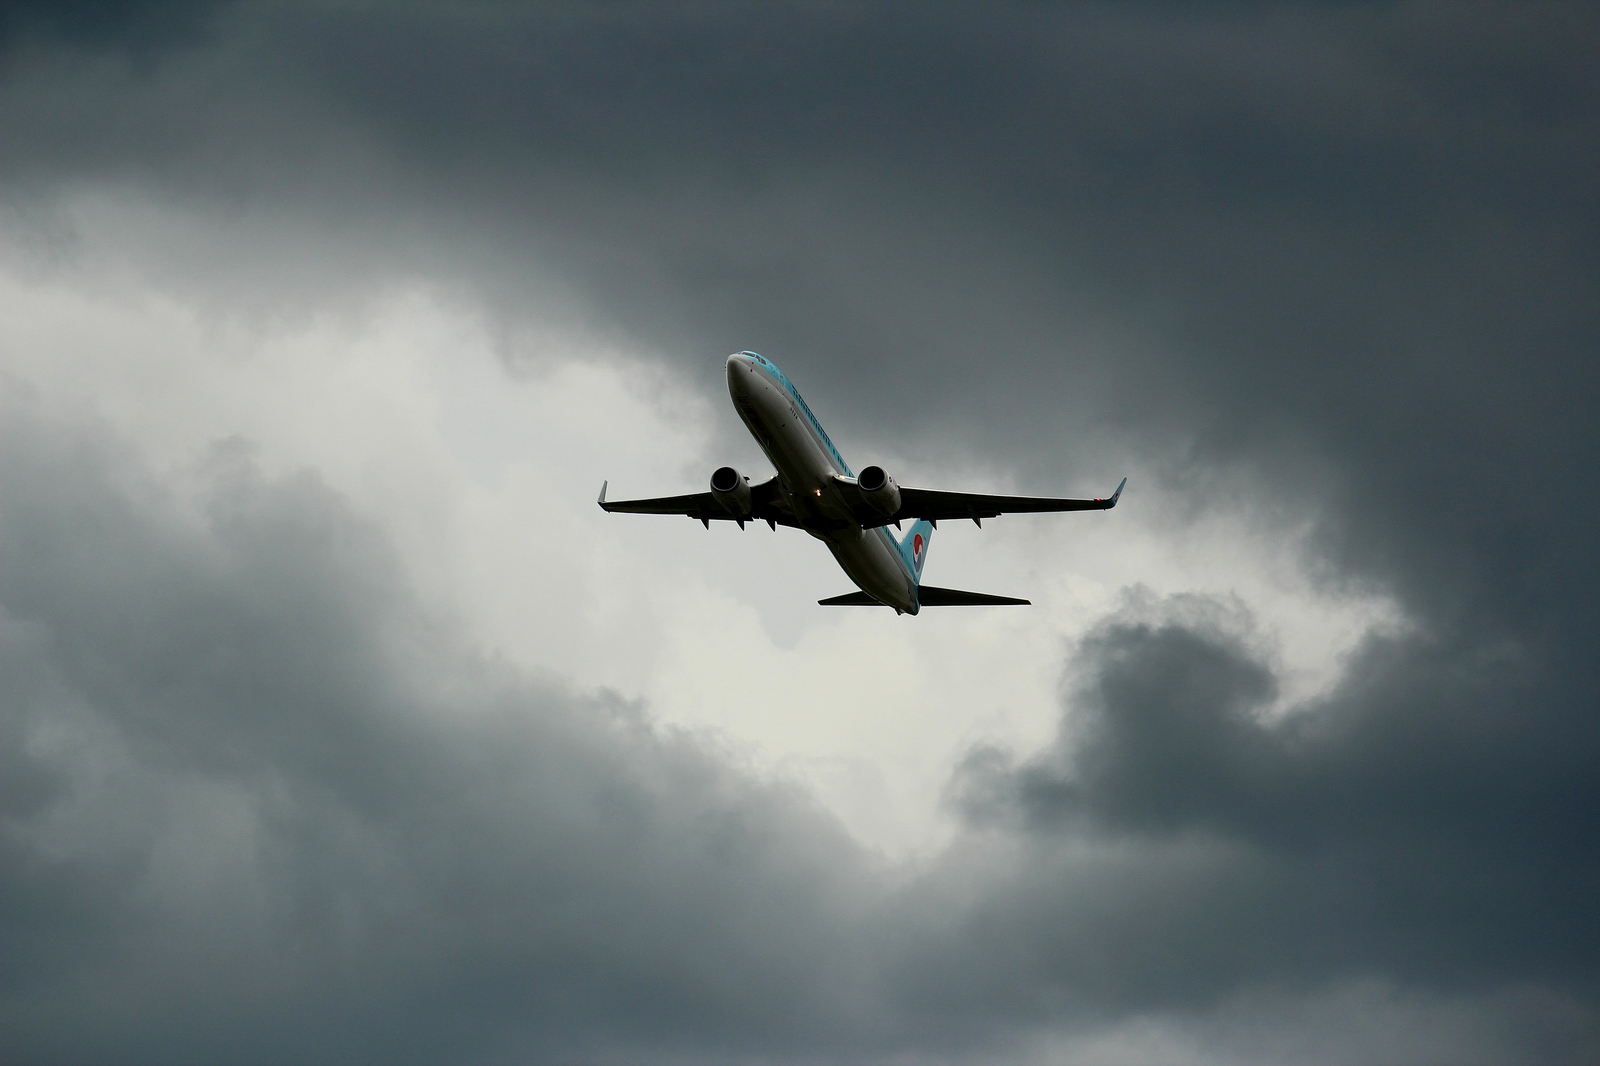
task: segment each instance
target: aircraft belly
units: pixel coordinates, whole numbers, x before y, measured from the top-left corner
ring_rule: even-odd
[[[876,530],[861,530],[857,527],[831,533],[824,538],[836,560],[849,577],[864,591],[895,608],[913,614],[918,613],[911,581],[896,551],[886,543]]]
[[[729,379],[738,414],[777,471],[786,499],[798,523],[811,535],[824,541],[843,570],[863,591],[903,612],[918,613],[914,582],[891,539],[880,529],[863,530],[833,486],[832,475],[845,473],[818,440],[788,394],[762,374],[749,369]]]
[[[777,471],[785,488],[793,494],[807,494],[828,483],[829,476],[834,472],[831,462],[817,444],[785,393],[759,379],[749,386],[738,408],[741,417]],[[815,511],[816,504],[801,509]],[[797,513],[803,521],[806,515]]]

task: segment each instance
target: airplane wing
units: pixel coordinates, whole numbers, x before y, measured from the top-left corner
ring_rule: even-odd
[[[925,489],[900,486],[901,508],[896,514],[885,516],[866,503],[852,479],[835,477],[835,482],[850,502],[852,511],[869,527],[914,519],[925,519],[935,524],[943,519],[970,519],[981,526],[981,520],[1005,513],[1027,513],[1102,510],[1114,508],[1126,483],[1126,477],[1108,499],[1078,499],[996,495]]]
[[[782,524],[799,528],[793,516],[777,506],[776,476],[764,482],[751,486],[752,513],[742,516],[735,515],[722,506],[709,491],[659,498],[623,501],[610,501],[605,498],[609,482],[603,483],[597,503],[605,511],[614,512],[687,516],[699,520],[708,527],[712,520],[739,521],[742,527],[744,521],[765,521],[770,525]]]

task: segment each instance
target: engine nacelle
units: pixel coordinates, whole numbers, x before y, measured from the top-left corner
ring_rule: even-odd
[[[731,466],[724,466],[716,470],[711,476],[710,487],[713,498],[722,506],[737,518],[749,517],[753,509],[751,492],[748,480]]]
[[[891,516],[899,512],[902,504],[900,490],[895,481],[879,466],[873,465],[862,469],[857,478],[857,485],[863,498],[874,508],[885,515]]]

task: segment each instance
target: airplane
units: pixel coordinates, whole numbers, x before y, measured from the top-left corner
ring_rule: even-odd
[[[859,591],[817,601],[825,606],[888,606],[900,614],[916,615],[927,606],[1029,605],[1025,599],[933,587],[920,582],[932,532],[940,520],[970,519],[981,528],[983,519],[1006,513],[1108,510],[1116,506],[1127,478],[1109,498],[1088,500],[962,493],[901,486],[877,464],[853,473],[794,385],[774,363],[753,351],[730,354],[726,362],[727,385],[736,411],[778,472],[756,485],[730,465],[721,467],[711,475],[709,492],[627,501],[607,501],[608,482],[603,483],[597,503],[606,512],[683,515],[700,520],[709,530],[711,521],[765,521],[773,531],[778,524],[798,528],[823,541]],[[914,522],[898,542],[886,529],[890,524],[900,530],[902,521]]]

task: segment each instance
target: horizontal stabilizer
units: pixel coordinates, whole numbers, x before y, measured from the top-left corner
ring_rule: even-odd
[[[935,587],[921,584],[918,589],[918,602],[922,607],[937,606],[1019,605],[1031,605],[1031,600]]]
[[[821,605],[844,606],[886,606],[862,590],[856,592],[837,596],[817,601]]]
[[[922,607],[939,606],[1032,605],[1030,600],[921,585],[918,589],[918,602]],[[839,606],[887,606],[865,592],[858,591],[817,601],[820,605]]]

